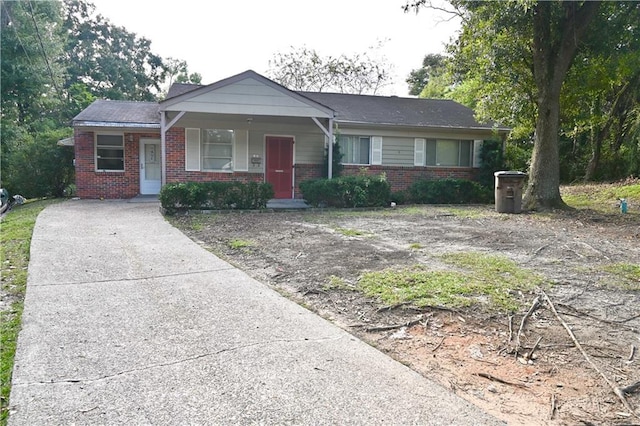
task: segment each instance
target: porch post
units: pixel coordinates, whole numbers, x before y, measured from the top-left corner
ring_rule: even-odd
[[[166,112],[162,110],[160,114],[161,116],[161,184],[163,187],[166,183],[166,123]]]
[[[328,150],[328,179],[332,179],[333,175],[333,146],[334,142],[333,129],[333,118],[329,118],[329,129],[328,135],[329,139]]]

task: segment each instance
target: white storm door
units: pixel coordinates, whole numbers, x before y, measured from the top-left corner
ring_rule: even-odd
[[[160,140],[150,139],[140,139],[140,157],[139,161],[140,167],[140,194],[159,194],[161,187],[161,157]]]

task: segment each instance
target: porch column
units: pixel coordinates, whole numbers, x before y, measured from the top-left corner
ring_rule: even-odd
[[[161,116],[161,124],[160,122],[161,128],[161,186],[164,186],[166,183],[166,125],[165,127],[166,121],[166,113],[162,110],[160,114]]]
[[[166,111],[160,111],[161,119],[161,180],[161,184],[164,185],[166,184],[166,131],[170,129],[179,119],[183,117],[186,112],[181,110],[167,125],[166,120]]]
[[[328,179],[332,179],[333,175],[333,146],[334,142],[333,131],[333,118],[329,118],[329,135],[328,158]]]
[[[334,141],[333,134],[333,118],[328,118],[328,129],[325,128],[316,117],[311,117],[315,123],[322,131],[329,140],[328,149],[328,178],[331,179],[333,172],[332,168],[333,154],[333,145]]]

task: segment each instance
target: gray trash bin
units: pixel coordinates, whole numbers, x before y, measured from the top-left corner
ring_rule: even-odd
[[[522,205],[522,191],[525,179],[528,175],[526,173],[518,171],[499,171],[494,173],[495,179],[495,208],[498,213],[520,213]]]

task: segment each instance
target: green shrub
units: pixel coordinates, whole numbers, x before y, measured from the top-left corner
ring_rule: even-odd
[[[169,215],[178,211],[191,210],[256,209],[266,208],[266,202],[274,196],[272,184],[251,182],[247,183],[235,182],[189,182],[185,183],[175,183],[164,185],[160,193],[160,203]]]
[[[483,186],[476,182],[468,180],[448,178],[449,179],[427,180],[422,180],[414,182],[408,189],[409,197],[411,202],[419,204],[458,204],[481,203],[487,203],[491,201],[493,191]]]
[[[386,179],[386,175],[372,176],[367,176],[359,175],[357,176],[347,176],[331,179],[320,179],[305,181],[300,184],[300,189],[305,200],[310,204],[314,206],[322,205],[332,207],[364,207],[385,206],[389,202],[391,193],[389,184]]]

